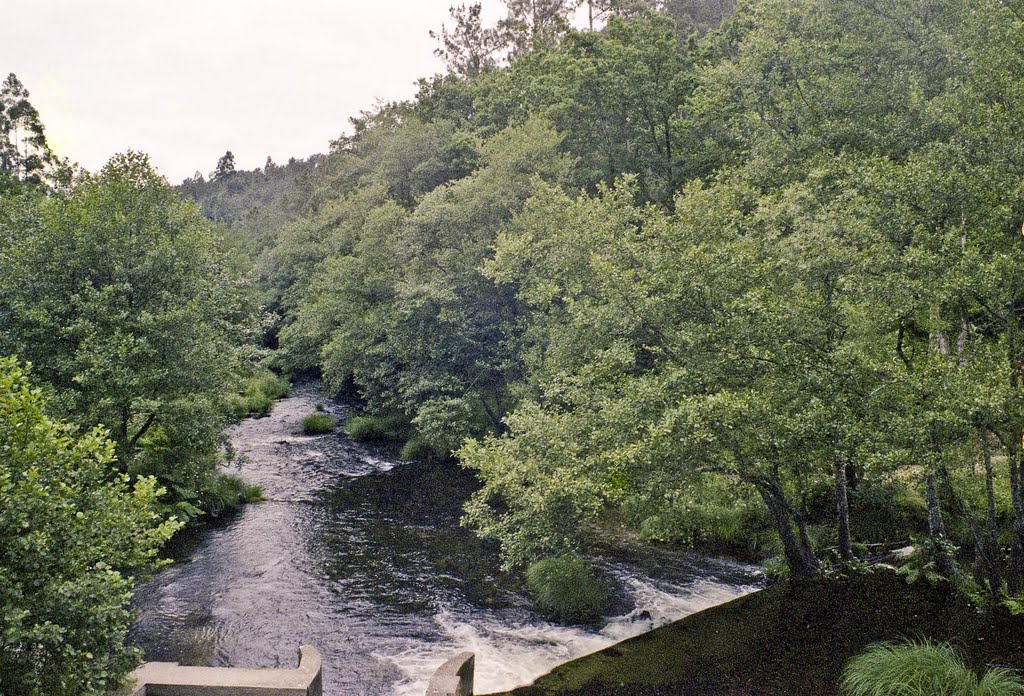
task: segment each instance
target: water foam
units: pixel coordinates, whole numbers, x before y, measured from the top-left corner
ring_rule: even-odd
[[[683,586],[638,577],[622,566],[612,566],[607,569],[620,581],[636,606],[630,613],[607,618],[600,630],[559,625],[544,621],[512,620],[506,615],[490,615],[483,613],[463,616],[451,611],[442,611],[433,618],[445,640],[439,641],[411,640],[390,650],[378,651],[373,655],[396,666],[404,678],[395,685],[395,696],[418,696],[424,693],[431,674],[447,659],[460,651],[470,651],[476,654],[475,690],[480,693],[503,691],[527,684],[561,664],[755,590],[754,586],[732,585],[704,579]]]

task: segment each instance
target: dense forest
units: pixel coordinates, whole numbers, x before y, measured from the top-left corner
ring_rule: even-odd
[[[79,171],[52,155],[25,89],[11,75],[0,97],[0,355],[5,355],[0,411],[32,414],[33,429],[12,417],[0,423],[1,448],[53,448],[111,470],[66,505],[113,516],[102,496],[116,496],[127,509],[108,522],[122,531],[149,524],[144,543],[83,562],[107,577],[151,564],[156,545],[180,523],[257,494],[218,473],[226,422],[266,406],[283,387],[271,374],[317,375],[333,390],[358,397],[364,414],[348,424],[353,436],[393,440],[407,459],[454,458],[482,483],[466,508],[465,525],[497,541],[510,572],[558,558],[571,567],[604,535],[633,535],[763,561],[773,575],[803,577],[859,567],[880,549],[914,545],[903,572],[908,578],[949,582],[985,606],[1024,607],[1024,7],[1013,0],[686,0],[583,2],[583,28],[569,22],[575,2],[506,0],[508,18],[486,27],[479,5],[458,6],[435,36],[449,72],[419,80],[417,97],[362,113],[325,154],[250,171],[236,171],[232,154],[173,189],[138,152],[117,156],[97,175]],[[86,653],[53,627],[95,620],[31,613],[54,601],[23,549],[55,543],[66,531],[37,529],[21,509],[42,504],[38,487],[60,487],[70,464],[28,459],[24,469],[0,466],[0,608],[31,618],[0,634],[0,673],[25,675],[37,649],[81,665],[98,689],[124,672],[123,631]]]

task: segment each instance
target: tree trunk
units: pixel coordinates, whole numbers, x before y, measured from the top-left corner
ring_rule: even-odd
[[[936,485],[936,481],[934,473],[930,473],[926,475],[925,484],[925,494],[927,510],[927,519],[929,536],[936,538],[943,536],[944,532],[941,510],[939,503]]]
[[[987,511],[986,522],[986,544],[989,563],[989,581],[990,591],[993,596],[998,596],[1002,588],[1000,553],[998,542],[998,528],[994,487],[994,479],[990,445],[983,436],[982,441],[986,488]]]
[[[506,432],[506,426],[500,417],[496,414],[482,394],[477,396],[494,428],[496,435],[501,436]]]
[[[925,487],[926,501],[928,513],[928,527],[929,535],[934,543],[935,560],[940,573],[951,581],[955,586],[964,587],[967,583],[959,569],[942,544],[945,540],[943,520],[937,492],[936,477],[934,473],[930,473],[926,476]]]
[[[993,570],[992,560],[989,556],[983,537],[970,510],[954,489],[952,479],[947,468],[943,465],[940,470],[943,481],[947,488],[951,500],[957,509],[968,528],[971,538],[974,554],[974,569],[975,577],[979,582],[983,579],[988,580],[991,589]],[[997,578],[996,585],[1000,584]]]
[[[837,522],[838,532],[838,550],[841,560],[848,563],[856,559],[853,553],[850,529],[849,510],[847,488],[847,463],[845,457],[841,455],[835,458],[834,465]]]
[[[1013,524],[1011,544],[1011,562],[1010,583],[1012,590],[1016,593],[1022,589],[1022,580],[1024,580],[1024,496],[1022,492],[1021,460],[1024,454],[1019,441],[1009,455],[1010,484],[1013,515]]]
[[[820,567],[817,560],[809,546],[805,528],[801,530],[802,540],[798,540],[793,528],[793,511],[785,500],[780,486],[773,482],[759,484],[757,488],[769,511],[783,546],[785,558],[793,576],[798,578],[809,577],[817,573]]]

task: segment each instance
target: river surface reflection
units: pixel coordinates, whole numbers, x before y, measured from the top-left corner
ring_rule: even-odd
[[[558,664],[758,588],[758,576],[752,567],[688,554],[667,553],[644,548],[624,549],[601,564],[622,583],[626,596],[616,614],[594,628],[564,627],[546,622],[533,611],[519,579],[499,572],[497,549],[459,526],[461,505],[476,486],[472,475],[451,464],[401,463],[338,434],[302,436],[298,422],[319,403],[341,421],[347,406],[327,399],[308,384],[276,404],[269,417],[244,421],[229,432],[241,460],[235,473],[263,488],[267,501],[247,506],[224,524],[202,532],[177,551],[181,560],[138,589],[135,602],[139,615],[130,637],[145,652],[145,659],[222,666],[293,667],[299,644],[314,644],[325,658],[325,694],[423,694],[429,675],[448,657],[464,649],[477,653],[477,693],[485,693],[527,683]]]

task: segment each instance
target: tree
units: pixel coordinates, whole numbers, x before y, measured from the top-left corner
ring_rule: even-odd
[[[229,149],[218,161],[215,169],[210,176],[211,180],[221,179],[235,173],[235,159],[233,154]]]
[[[517,304],[507,289],[497,287],[480,272],[496,233],[533,192],[533,176],[562,183],[570,170],[570,161],[558,151],[558,138],[549,125],[539,120],[506,130],[485,142],[480,153],[482,166],[467,176],[432,189],[407,214],[389,197],[382,202],[383,184],[352,192],[343,203],[324,209],[325,223],[306,228],[296,236],[305,241],[315,232],[321,247],[332,245],[338,250],[292,288],[296,299],[293,322],[281,331],[282,354],[304,366],[319,365],[330,385],[339,387],[351,377],[375,411],[400,414],[412,420],[440,452],[456,448],[466,433],[501,429],[510,384],[518,368],[516,357],[505,349],[516,324]]]
[[[184,202],[153,169],[145,155],[130,153],[112,158],[99,175],[84,180],[66,197],[27,195],[0,199],[0,253],[5,261],[0,280],[0,353],[20,355],[38,365],[36,376],[57,390],[62,414],[86,427],[105,426],[115,443],[120,466],[135,473],[156,474],[179,498],[193,499],[216,469],[223,420],[217,402],[230,389],[256,328],[253,298],[223,244],[192,204]]]
[[[439,33],[431,31],[429,35],[441,44],[433,53],[443,59],[450,72],[467,78],[474,78],[497,67],[497,61],[494,56],[503,46],[501,34],[497,29],[484,27],[481,18],[482,5],[478,2],[468,6],[464,4],[449,9],[454,25],[451,29],[444,25]]]
[[[498,28],[510,48],[509,59],[513,60],[532,51],[543,51],[554,47],[569,27],[568,17],[576,8],[577,4],[576,0],[503,0],[507,8],[507,16],[498,22]]]
[[[133,583],[131,574],[157,566],[156,552],[181,524],[173,520],[161,522],[153,508],[163,491],[152,478],[130,478],[116,473],[113,444],[99,428],[80,435],[73,426],[44,415],[48,405],[40,390],[32,387],[25,368],[12,358],[0,358],[0,487],[0,613],[4,618],[0,641],[0,692],[12,694],[67,696],[100,696],[113,690],[140,659],[139,651],[124,644],[132,616],[128,604]]]
[[[657,2],[653,0],[585,0],[577,4],[587,6],[588,28],[592,31],[611,16],[628,17],[643,12],[654,12],[657,8]]]
[[[52,162],[53,156],[47,143],[43,126],[37,110],[28,100],[30,94],[14,73],[10,73],[0,87],[0,176],[8,176],[17,180],[39,183],[46,167]]]

